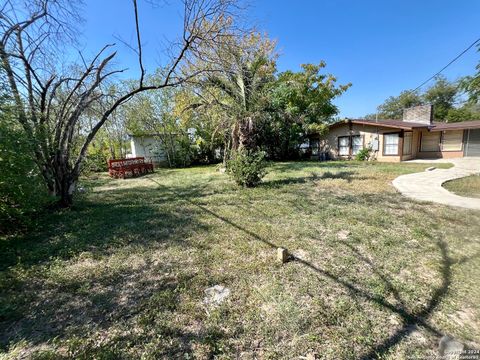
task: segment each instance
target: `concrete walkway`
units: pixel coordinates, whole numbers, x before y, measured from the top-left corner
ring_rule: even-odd
[[[464,177],[471,175],[480,173],[480,158],[467,157],[465,158],[429,160],[413,160],[407,162],[422,163],[432,163],[434,167],[436,163],[453,163],[454,167],[447,169],[438,169],[412,174],[402,175],[393,180],[393,184],[396,189],[405,196],[409,198],[421,201],[426,201],[464,208],[480,210],[480,198],[469,198],[456,195],[443,188],[442,184],[447,181]]]

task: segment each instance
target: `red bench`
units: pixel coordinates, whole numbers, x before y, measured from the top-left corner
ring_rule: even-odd
[[[153,173],[154,168],[152,163],[145,162],[144,157],[135,157],[137,158],[119,159],[115,159],[109,160],[108,164],[109,170],[109,174],[111,177],[120,178],[120,177],[124,179],[129,176],[133,177],[149,173]]]

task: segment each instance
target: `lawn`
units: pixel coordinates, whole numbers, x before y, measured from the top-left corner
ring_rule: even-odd
[[[83,181],[86,189],[71,210],[44,214],[38,221],[35,232],[0,240],[0,358],[155,359],[232,359],[298,359],[308,355],[328,359],[364,359],[376,357],[391,359],[436,355],[439,338],[446,333],[472,347],[480,347],[480,212],[410,201],[395,192],[389,181],[401,174],[422,171],[430,164],[395,164],[344,162],[287,162],[273,164],[263,184],[256,189],[239,189],[213,166],[173,170],[157,169],[155,174],[137,179],[115,180],[101,176]],[[230,294],[220,306],[204,305],[205,288],[220,284],[230,289]],[[275,261],[276,247],[286,247],[295,257],[283,265]]]
[[[456,194],[463,196],[480,198],[480,175],[473,175],[467,177],[446,182],[443,185],[446,189]]]

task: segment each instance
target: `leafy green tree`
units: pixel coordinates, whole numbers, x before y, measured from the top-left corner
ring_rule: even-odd
[[[181,166],[186,166],[194,161],[194,150],[188,132],[188,124],[184,123],[176,116],[175,109],[175,101],[177,90],[167,88],[160,91],[140,94],[134,99],[125,105],[126,123],[126,127],[129,133],[136,135],[152,135],[156,137],[170,167]]]
[[[298,154],[298,146],[304,142],[306,134],[322,132],[338,113],[338,109],[333,100],[344,93],[352,84],[337,85],[337,80],[332,74],[322,74],[326,64],[322,62],[317,65],[313,64],[304,64],[300,72],[287,71],[279,74],[277,79],[270,84],[269,101],[269,112],[270,116],[265,118],[262,131],[262,144],[267,150],[270,157],[279,159],[290,158]]]
[[[445,118],[446,122],[456,122],[476,120],[480,120],[480,106],[475,104],[471,105],[472,104],[466,104],[461,107],[449,109],[447,114]]]
[[[235,151],[240,148],[251,150],[257,148],[256,128],[266,102],[267,88],[268,84],[273,81],[276,68],[274,48],[275,43],[257,33],[251,33],[239,39],[233,39],[233,42],[225,43],[218,51],[220,55],[218,63],[218,71],[209,73],[201,82],[202,90],[209,94],[218,93],[215,103],[226,111],[231,122],[229,126],[231,130],[231,149]]]
[[[378,113],[378,119],[402,119],[404,109],[424,104],[421,95],[417,92],[413,92],[410,90],[406,90],[401,92],[399,96],[391,96],[385,100],[383,104],[377,107]]]
[[[425,104],[432,104],[434,112],[434,119],[441,120],[446,120],[449,110],[454,109],[454,104],[458,96],[459,90],[458,83],[448,81],[444,76],[438,76],[434,84],[426,90],[422,97]]]
[[[462,89],[468,93],[469,99],[470,104],[478,104],[480,101],[480,60],[476,67],[476,72],[474,75],[465,77],[462,79],[461,84]],[[480,43],[478,46],[478,52],[480,52]]]
[[[366,115],[365,118],[372,119],[378,118],[381,119],[402,119],[404,109],[415,106],[429,104],[433,105],[434,112],[433,116],[436,121],[445,121],[449,122],[456,121],[468,121],[480,116],[471,105],[456,107],[456,100],[461,97],[462,85],[466,80],[456,81],[448,81],[444,76],[439,76],[433,85],[426,89],[423,93],[409,91],[411,90],[402,91],[398,97],[391,96],[382,104],[377,108],[379,113]]]
[[[333,104],[333,100],[347,90],[350,85],[337,85],[335,76],[321,73],[326,63],[302,65],[302,70],[298,72],[288,71],[276,74],[276,63],[275,44],[267,38],[258,34],[251,34],[234,43],[228,42],[221,48],[217,49],[220,59],[211,62],[217,71],[198,81],[196,86],[192,86],[188,99],[182,106],[190,115],[211,124],[212,138],[223,133],[225,153],[241,148],[251,149],[260,148],[266,150],[270,158],[282,159],[294,157],[309,132],[322,132],[338,113],[337,107]]]
[[[211,96],[207,93],[199,95],[192,92],[191,88],[185,88],[176,93],[175,100],[174,114],[185,129],[194,129],[193,141],[195,153],[193,163],[206,164],[218,162],[221,158],[221,150],[229,148],[230,140],[230,135],[226,130],[231,122],[227,112],[220,106],[216,100],[220,95],[218,90],[216,96]],[[223,156],[229,155],[224,151]],[[223,161],[226,163],[226,156]],[[203,99],[198,99],[200,95]]]
[[[0,152],[0,233],[8,231],[15,230],[28,224],[30,220],[30,215],[46,203],[46,188],[43,183],[37,167],[29,152],[30,147],[28,138],[23,130],[16,121],[15,114],[11,101],[6,95],[0,95]]]

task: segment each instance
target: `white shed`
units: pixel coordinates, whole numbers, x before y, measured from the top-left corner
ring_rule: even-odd
[[[146,161],[152,162],[158,165],[167,162],[167,158],[164,150],[163,149],[162,142],[159,136],[153,134],[151,135],[141,135],[143,136],[130,135],[131,150],[131,154],[128,155],[128,157],[144,157]]]

